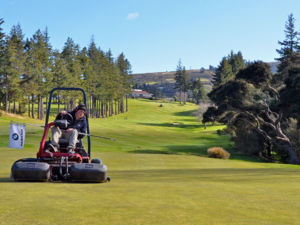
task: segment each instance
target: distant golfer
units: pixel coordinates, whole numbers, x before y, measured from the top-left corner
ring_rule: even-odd
[[[52,127],[52,141],[50,145],[49,143],[49,149],[55,152],[58,152],[59,146],[59,139],[62,138],[67,139],[69,142],[67,149],[68,153],[75,153],[75,149],[77,141],[85,136],[86,135],[80,134],[78,134],[78,132],[82,133],[86,133],[87,124],[85,114],[86,116],[86,108],[84,104],[79,104],[73,111],[69,112],[65,111],[61,111],[57,116],[56,119],[60,119],[61,116],[65,116],[68,113],[72,115],[73,119],[67,128],[68,129],[60,129],[60,128],[56,126]]]

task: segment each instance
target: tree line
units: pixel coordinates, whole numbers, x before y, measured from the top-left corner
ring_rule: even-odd
[[[205,101],[206,97],[206,93],[203,85],[200,79],[200,78],[191,81],[188,76],[186,72],[185,66],[183,66],[181,60],[179,60],[178,63],[176,70],[175,77],[175,88],[179,93],[178,97],[174,96],[175,100],[180,102],[178,103],[183,104],[181,103],[186,104],[187,100],[189,99],[196,104],[198,104],[202,101]]]
[[[191,99],[191,101],[197,104],[201,102],[205,102],[207,99],[207,94],[204,88],[204,86],[200,79],[200,78],[191,81],[188,76],[186,72],[185,66],[183,66],[181,60],[179,60],[176,70],[175,77],[175,88],[179,93],[178,100],[180,103],[186,104],[187,99]],[[212,67],[214,66],[209,66],[209,70],[215,71],[215,76],[212,82],[215,87],[229,80],[233,79],[233,78],[239,70],[245,67],[246,63],[244,60],[241,52],[235,53],[233,51],[226,57],[224,57],[217,68]],[[204,71],[204,68],[200,69]]]
[[[47,106],[47,98],[51,89],[55,87],[79,87],[85,90],[87,94],[89,114],[93,117],[105,117],[124,112],[128,110],[127,96],[130,92],[130,87],[131,83],[129,75],[131,72],[131,64],[122,52],[115,60],[110,49],[106,52],[96,45],[94,40],[92,39],[88,47],[81,48],[69,37],[66,41],[61,51],[52,48],[47,28],[43,31],[37,30],[31,37],[24,40],[24,35],[20,25],[16,25],[12,27],[9,34],[4,34],[2,26],[4,20],[0,18],[0,108],[8,112],[24,114],[27,110],[28,117],[43,119],[45,110]],[[75,93],[63,91],[59,91],[54,97],[54,101],[58,106],[58,110],[64,109],[69,110],[75,107],[82,99]],[[38,109],[36,114],[35,110],[35,105]]]
[[[300,51],[299,34],[295,29],[295,19],[291,13],[285,25],[285,39],[279,42],[280,48],[276,50],[279,54],[279,62],[277,74],[272,73],[269,65],[261,61],[249,62],[242,60],[242,55],[238,53],[239,63],[235,64],[231,61],[232,55],[223,58],[216,71],[213,84],[213,89],[208,95],[213,104],[203,115],[203,123],[212,122],[219,122],[227,124],[226,132],[230,133],[235,144],[236,149],[245,153],[262,157],[269,161],[278,161],[296,164],[300,164],[300,72]]]

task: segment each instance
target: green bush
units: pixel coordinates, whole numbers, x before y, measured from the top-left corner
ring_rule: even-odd
[[[292,145],[298,156],[299,158],[300,156],[300,129],[298,127],[298,121],[296,119],[290,118],[288,121],[287,126],[288,126],[285,130],[286,133],[290,140]]]
[[[236,122],[234,127],[232,127],[232,140],[234,141],[236,150],[252,156],[259,156],[260,154],[267,155],[267,151],[264,139],[262,135],[258,133],[255,129],[248,124],[242,121],[237,121],[239,122]]]
[[[211,147],[213,148],[209,148],[207,151],[209,157],[214,158],[228,159],[230,157],[230,153],[223,149],[224,148],[218,147]]]

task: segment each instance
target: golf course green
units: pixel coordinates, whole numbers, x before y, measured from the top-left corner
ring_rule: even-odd
[[[42,125],[45,122],[24,117],[3,114],[0,118],[0,224],[121,224],[136,225],[157,224],[170,225],[199,224],[300,224],[300,166],[296,165],[265,163],[253,158],[248,157],[232,150],[233,143],[228,135],[217,135],[217,131],[225,126],[207,126],[207,130],[195,117],[197,106],[190,104],[183,106],[176,103],[165,103],[147,100],[129,100],[129,112],[104,119],[89,119],[91,134],[115,138],[113,141],[91,137],[92,158],[100,158],[107,167],[111,182],[99,184],[90,183],[38,182],[15,182],[10,179],[10,170],[14,161],[21,158],[35,157],[42,137],[43,128],[26,126],[25,148],[21,150],[8,148],[9,126],[10,120]],[[231,157],[227,160],[208,158],[207,149],[214,146],[222,147],[231,153]]]

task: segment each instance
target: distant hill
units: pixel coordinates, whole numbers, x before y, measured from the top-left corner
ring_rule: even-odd
[[[172,71],[168,72],[163,72],[147,73],[133,74],[131,75],[134,82],[140,85],[144,84],[154,86],[159,88],[165,96],[170,97],[174,96],[176,90],[174,89],[175,85],[175,75],[176,71]],[[210,90],[212,86],[211,81],[213,77],[214,73],[214,71],[202,69],[197,69],[193,70],[186,70],[187,73],[190,79],[190,81],[192,81],[199,78],[203,83],[205,89]]]
[[[159,88],[166,97],[173,97],[176,91],[174,88],[175,86],[175,75],[176,71],[170,71],[168,72],[164,72],[144,73],[132,74],[132,79],[134,83],[141,85],[145,84],[148,85]],[[186,70],[187,73],[190,79],[190,81],[200,78],[206,90],[209,91],[212,89],[212,84],[211,82],[215,73],[214,71],[206,69],[196,69],[192,70]],[[277,69],[278,62],[271,62],[267,64],[269,64],[273,73],[276,73]]]

